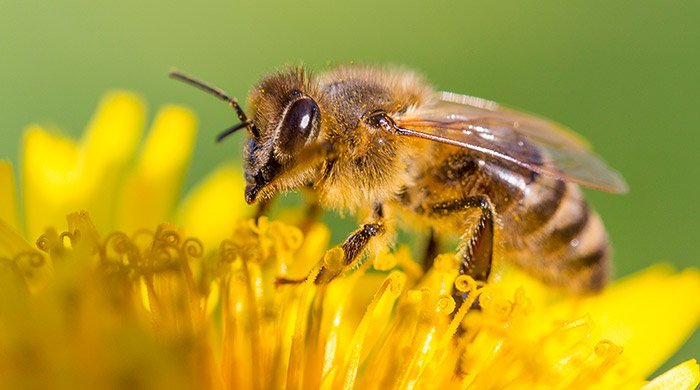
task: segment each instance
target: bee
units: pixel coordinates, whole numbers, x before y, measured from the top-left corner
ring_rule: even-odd
[[[244,148],[245,200],[249,203],[270,199],[279,192],[309,187],[319,205],[356,214],[364,221],[342,244],[345,270],[356,265],[371,242],[393,235],[396,217],[427,227],[430,234],[425,257],[428,267],[441,238],[452,233],[461,236],[458,252],[460,274],[466,274],[478,281],[487,281],[495,254],[516,265],[544,282],[577,293],[600,291],[610,277],[610,247],[603,223],[583,197],[580,186],[615,193],[627,192],[623,178],[597,157],[583,138],[553,121],[508,108],[486,99],[435,90],[418,74],[408,70],[346,65],[315,75],[298,66],[266,75],[250,92],[247,116],[234,97],[176,71],[170,75],[222,98],[234,108],[241,122],[220,134],[219,141],[245,127],[250,137]],[[327,283],[342,272],[322,268],[316,283]]]

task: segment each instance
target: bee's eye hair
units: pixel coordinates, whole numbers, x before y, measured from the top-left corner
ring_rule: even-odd
[[[311,141],[317,136],[320,111],[318,106],[314,100],[308,97],[303,97],[291,103],[282,119],[279,131],[278,147],[286,153],[290,153],[307,143]]]

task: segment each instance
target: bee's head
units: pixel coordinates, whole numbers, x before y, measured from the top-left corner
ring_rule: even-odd
[[[297,187],[308,181],[311,170],[308,161],[302,161],[305,150],[317,140],[320,131],[321,111],[315,98],[319,96],[316,87],[312,85],[304,71],[297,68],[277,73],[263,79],[250,93],[249,102],[253,124],[260,131],[258,136],[252,135],[244,149],[244,164],[246,184],[245,198],[248,203],[253,203],[259,196],[268,196],[277,190],[282,190]]]
[[[308,182],[313,169],[313,162],[304,161],[304,152],[318,137],[320,129],[321,111],[314,97],[319,98],[318,89],[301,68],[294,68],[265,77],[250,93],[249,100],[251,119],[246,116],[235,99],[216,89],[176,71],[171,72],[171,76],[208,92],[226,101],[236,110],[240,123],[221,133],[216,140],[220,141],[240,129],[247,128],[250,138],[244,148],[244,164],[246,185],[245,196],[247,202],[252,203],[262,196],[271,196],[275,191],[295,188]]]

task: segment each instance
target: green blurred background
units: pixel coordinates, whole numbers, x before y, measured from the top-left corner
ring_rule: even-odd
[[[0,156],[17,161],[22,129],[32,122],[58,125],[66,134],[79,135],[104,91],[123,87],[143,94],[152,109],[164,103],[183,103],[195,109],[200,117],[200,138],[185,186],[189,187],[219,163],[239,157],[240,139],[215,146],[214,135],[235,121],[230,108],[210,97],[166,78],[167,71],[174,65],[242,97],[259,76],[283,65],[302,63],[318,70],[331,63],[352,61],[387,64],[403,64],[423,72],[438,88],[485,97],[557,119],[585,135],[610,164],[624,174],[632,190],[625,197],[589,192],[591,201],[605,220],[615,247],[617,276],[622,276],[661,261],[680,267],[698,266],[700,257],[698,210],[700,167],[698,158],[700,111],[700,1],[611,1],[525,2],[517,0],[470,2],[323,2],[214,1],[210,2],[111,0],[20,1],[2,0],[0,16]],[[697,334],[666,366],[700,355],[700,338]],[[352,221],[347,221],[345,230],[337,229],[337,241],[350,230]]]

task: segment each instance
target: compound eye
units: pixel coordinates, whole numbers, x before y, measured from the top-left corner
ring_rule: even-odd
[[[279,148],[285,152],[290,153],[307,143],[313,141],[317,135],[318,131],[318,122],[320,114],[320,109],[314,100],[308,97],[303,97],[292,102],[285,114],[281,124],[279,138]]]

